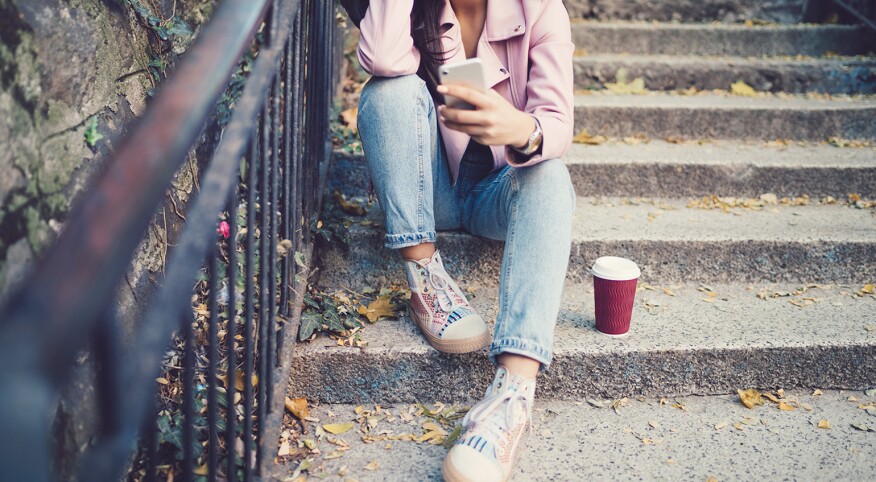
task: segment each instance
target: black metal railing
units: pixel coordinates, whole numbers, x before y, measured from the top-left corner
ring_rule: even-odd
[[[0,369],[0,472],[5,480],[49,481],[54,460],[49,438],[53,405],[79,353],[88,350],[95,361],[100,424],[94,428],[94,443],[80,460],[78,480],[156,480],[173,474],[176,479],[253,480],[269,473],[282,422],[284,394],[306,279],[306,265],[310,250],[308,227],[319,207],[320,167],[329,154],[328,119],[338,74],[339,45],[334,2],[315,0],[223,0],[207,25],[89,191],[71,213],[60,236],[15,296],[2,308]],[[246,83],[209,163],[160,287],[132,335],[123,338],[113,309],[114,294],[163,195],[214,111],[232,73],[255,42],[258,49]]]

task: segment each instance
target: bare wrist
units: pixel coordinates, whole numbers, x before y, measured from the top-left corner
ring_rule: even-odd
[[[513,143],[512,146],[517,149],[522,149],[526,147],[529,142],[529,139],[533,132],[535,131],[536,127],[535,121],[533,117],[529,115],[524,113],[525,119],[522,124],[528,127],[520,130],[521,136],[517,140],[517,142]]]

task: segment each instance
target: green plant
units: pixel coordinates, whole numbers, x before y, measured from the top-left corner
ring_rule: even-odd
[[[106,137],[98,131],[98,120],[97,116],[92,116],[86,123],[85,127],[84,138],[87,145],[92,149],[96,146],[97,142]]]

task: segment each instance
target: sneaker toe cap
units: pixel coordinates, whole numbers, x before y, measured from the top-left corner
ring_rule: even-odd
[[[504,479],[501,469],[495,461],[471,447],[463,445],[455,445],[448,454],[444,462],[444,470],[446,478],[455,482],[502,482]]]
[[[481,316],[476,313],[472,312],[457,320],[445,328],[441,336],[443,340],[459,340],[473,338],[481,336],[488,331],[487,326]]]

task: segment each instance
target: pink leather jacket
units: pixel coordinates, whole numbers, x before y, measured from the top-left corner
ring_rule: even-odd
[[[487,13],[485,27],[477,47],[477,56],[484,62],[487,84],[520,110],[535,116],[543,129],[543,141],[540,153],[526,159],[508,146],[491,146],[495,169],[509,163],[514,166],[529,166],[544,159],[561,158],[571,145],[573,133],[573,72],[572,59],[574,48],[571,37],[569,16],[561,0],[490,0],[487,4]],[[359,63],[370,74],[383,77],[394,77],[416,73],[421,59],[410,35],[410,14],[415,0],[370,0],[369,7],[360,25],[361,35],[358,50]],[[442,42],[447,64],[466,60],[459,24],[449,0],[445,0],[445,5],[441,16]],[[451,130],[441,124],[440,128],[454,183],[457,177],[461,158],[470,140],[467,134]]]

